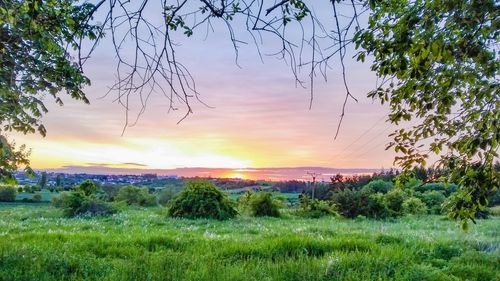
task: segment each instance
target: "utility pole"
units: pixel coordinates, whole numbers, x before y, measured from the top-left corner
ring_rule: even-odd
[[[318,173],[312,172],[307,172],[308,175],[312,177],[312,198],[314,201],[315,195],[315,187],[316,177],[322,174]]]

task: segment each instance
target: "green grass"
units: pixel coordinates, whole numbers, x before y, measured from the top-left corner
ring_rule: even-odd
[[[34,193],[24,192],[18,193],[16,197],[16,201],[20,201],[25,198],[28,199],[32,199],[35,194],[40,194],[42,197],[42,202],[49,202],[53,199],[52,198],[60,195],[60,193],[54,192],[50,192],[49,190],[45,189],[42,190]]]
[[[282,218],[254,218],[242,217],[227,221],[170,219],[165,217],[164,210],[159,208],[141,209],[131,209],[108,218],[63,218],[60,211],[46,204],[35,207],[20,206],[0,208],[0,280],[260,280],[500,280],[500,218],[481,220],[467,233],[462,232],[455,222],[444,220],[439,216],[406,217],[393,221],[378,221],[362,219],[350,220],[337,218],[307,219],[296,218],[289,215]]]

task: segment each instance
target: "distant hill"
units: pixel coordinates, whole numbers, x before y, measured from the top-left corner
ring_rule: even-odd
[[[226,178],[237,178],[271,180],[312,180],[308,173],[314,173],[319,174],[316,179],[318,181],[329,181],[330,176],[337,174],[351,175],[354,174],[370,174],[376,172],[380,172],[381,169],[367,168],[340,168],[318,167],[296,167],[256,168],[245,168],[241,169],[219,168],[205,168],[199,167],[187,168],[165,169],[116,168],[105,166],[94,165],[96,166],[67,166],[57,169],[49,170],[54,172],[75,173],[100,174],[118,175],[125,174],[129,175],[134,174],[140,175],[143,174],[156,174],[159,176],[175,175],[181,177],[203,177]]]

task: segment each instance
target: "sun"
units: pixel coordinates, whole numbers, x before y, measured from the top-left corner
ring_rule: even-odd
[[[234,172],[232,173],[231,173],[227,176],[228,178],[243,179],[247,179],[247,176],[245,174],[238,172]]]

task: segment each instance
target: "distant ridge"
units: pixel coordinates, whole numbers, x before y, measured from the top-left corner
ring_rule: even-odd
[[[239,177],[251,179],[276,180],[310,180],[310,176],[306,173],[311,172],[319,174],[316,179],[319,181],[324,180],[328,181],[330,176],[337,174],[343,174],[347,175],[358,174],[369,174],[382,171],[381,169],[369,168],[340,168],[318,167],[281,167],[259,168],[214,168],[192,167],[169,169],[152,169],[130,168],[115,168],[103,165],[93,165],[89,166],[66,166],[56,169],[46,169],[45,171],[51,172],[74,173],[80,173],[106,175],[127,175],[156,174],[160,176],[174,175],[181,177],[206,177],[229,178]]]

